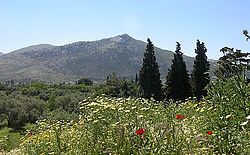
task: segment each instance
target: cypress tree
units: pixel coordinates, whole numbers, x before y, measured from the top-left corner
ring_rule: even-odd
[[[196,56],[194,62],[192,74],[192,81],[193,93],[195,97],[199,100],[203,97],[201,96],[205,96],[207,95],[207,91],[205,89],[206,85],[208,84],[210,80],[209,73],[210,65],[207,59],[207,58],[206,54],[207,50],[203,42],[201,44],[199,40],[197,40],[197,47],[195,50]]]
[[[144,53],[143,64],[139,74],[139,83],[143,91],[143,97],[150,99],[152,97],[156,100],[162,100],[162,86],[160,78],[159,67],[156,61],[155,53],[154,50],[154,46],[148,37],[147,41],[148,43],[146,47],[146,52]]]
[[[181,51],[180,43],[177,42],[177,45],[176,50],[174,54],[174,58],[173,58],[171,67],[166,77],[166,95],[167,99],[172,99],[176,101],[180,100],[184,101],[183,100],[191,96],[191,90],[190,79],[188,73],[186,69],[186,65],[184,60],[183,59],[183,54]]]

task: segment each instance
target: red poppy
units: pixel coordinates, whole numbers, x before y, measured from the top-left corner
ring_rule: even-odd
[[[146,131],[142,128],[139,129],[135,131],[136,135],[141,135]]]
[[[31,137],[32,136],[32,132],[28,132],[28,137]]]
[[[208,136],[209,135],[212,135],[214,133],[211,131],[207,131]]]
[[[183,115],[176,115],[176,119],[181,120],[185,118],[185,116]]]

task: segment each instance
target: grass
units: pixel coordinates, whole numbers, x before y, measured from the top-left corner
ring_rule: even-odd
[[[47,154],[51,153],[60,154],[144,154],[208,154],[213,152],[215,134],[207,134],[208,130],[214,132],[212,128],[208,128],[207,123],[209,114],[213,113],[214,109],[201,103],[196,103],[193,101],[188,101],[178,106],[174,104],[167,106],[160,102],[151,101],[143,99],[123,98],[116,98],[98,97],[93,99],[90,98],[82,102],[82,114],[78,122],[59,121],[54,123],[46,120],[39,122],[39,127],[35,135],[26,137],[22,144],[22,148],[26,153],[30,154],[34,153],[39,154],[43,153]],[[136,134],[137,129],[142,129],[146,132],[140,135]]]
[[[21,138],[24,136],[22,135],[18,132],[14,131],[10,128],[6,127],[4,127],[0,129],[0,149],[3,150],[10,151],[10,150],[15,148],[18,147],[18,146],[21,142]]]
[[[241,153],[246,154],[250,153],[249,144],[249,133],[248,122],[243,126],[239,124],[246,120],[238,121],[240,117],[233,113],[224,117],[220,117],[220,111],[207,100],[199,102],[192,100],[180,103],[171,103],[168,105],[162,102],[151,101],[139,98],[112,98],[101,96],[103,97],[89,98],[81,102],[81,114],[78,121],[67,121],[63,120],[55,122],[51,122],[48,120],[43,120],[39,121],[36,127],[30,126],[33,131],[32,135],[26,134],[23,138],[21,144],[18,148],[25,154],[105,154],[224,154],[237,154]],[[2,136],[10,133],[8,127],[2,130]]]
[[[18,148],[22,141],[26,131],[30,131],[35,129],[36,127],[36,125],[34,124],[29,124],[31,123],[26,124],[23,130],[16,131],[11,128],[7,127],[7,122],[3,121],[2,120],[0,131],[0,155],[2,150],[2,153],[7,151],[8,152],[10,151],[14,153],[15,154],[17,153],[15,149],[16,148]]]

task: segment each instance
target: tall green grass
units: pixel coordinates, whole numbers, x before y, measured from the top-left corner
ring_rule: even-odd
[[[11,128],[4,127],[0,129],[0,152],[4,150],[5,151],[10,151],[12,149],[16,148],[21,143],[21,139],[23,136],[18,132],[13,131]]]
[[[146,100],[145,99],[96,97],[95,99],[89,98],[83,101],[81,109],[82,113],[78,122],[73,122],[61,121],[52,123],[45,120],[39,122],[39,127],[35,134],[31,136],[27,136],[22,145],[23,150],[29,154],[53,153],[58,154],[146,154],[193,154],[202,153],[206,154],[212,152],[210,144],[213,142],[214,135],[207,135],[206,118],[202,118],[209,113],[213,113],[212,107],[207,107],[201,103],[196,103],[192,100],[178,105],[174,104],[166,105],[166,103]],[[137,135],[135,131],[142,128],[146,131],[141,135]],[[183,117],[178,118],[179,115]]]

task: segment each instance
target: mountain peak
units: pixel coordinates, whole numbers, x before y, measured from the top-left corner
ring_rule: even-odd
[[[108,38],[111,40],[109,41],[118,42],[125,42],[130,40],[133,39],[132,37],[127,34],[122,34],[114,37]]]
[[[126,34],[122,34],[115,37],[119,37],[125,40],[128,40],[135,39],[133,38],[127,34],[125,33]]]
[[[118,35],[121,37],[124,38],[132,38],[132,37],[125,33],[125,34]]]

